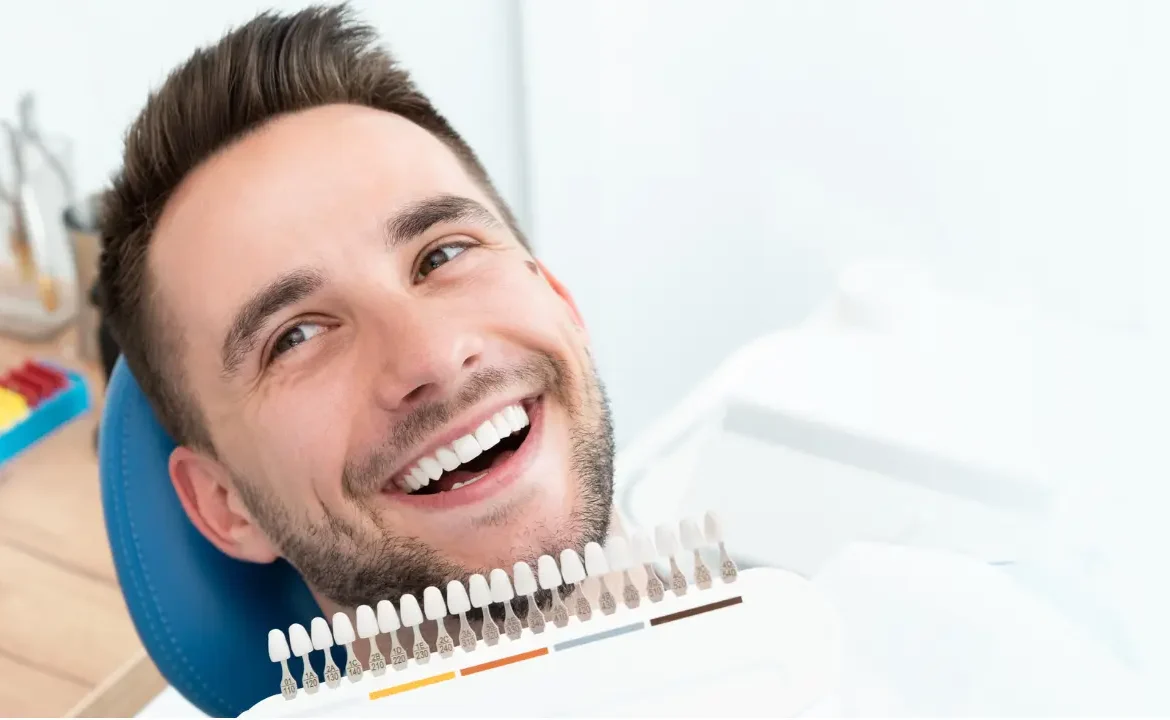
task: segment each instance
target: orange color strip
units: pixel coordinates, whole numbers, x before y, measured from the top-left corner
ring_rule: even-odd
[[[454,679],[456,676],[453,671],[398,685],[393,686],[369,693],[369,699],[374,700],[445,681]]]
[[[547,647],[503,658],[460,670],[461,675],[465,676],[489,670],[541,656],[549,654],[549,649]]]

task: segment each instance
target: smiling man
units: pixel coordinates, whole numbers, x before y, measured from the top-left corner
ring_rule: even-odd
[[[377,42],[376,34],[340,8],[261,16],[192,56],[154,93],[128,133],[122,170],[115,179],[103,212],[102,304],[127,363],[178,446],[170,458],[170,480],[191,521],[209,541],[230,557],[261,564],[284,557],[300,572],[327,613],[412,591],[605,537],[611,518],[613,445],[608,407],[588,351],[588,334],[568,292],[532,254],[509,211],[474,154]]]

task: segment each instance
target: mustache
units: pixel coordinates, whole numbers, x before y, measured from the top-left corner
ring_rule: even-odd
[[[356,500],[381,490],[390,471],[401,464],[404,455],[459,414],[494,394],[518,387],[531,387],[534,391],[554,395],[565,407],[572,407],[568,401],[571,387],[570,374],[564,362],[548,354],[541,353],[521,364],[506,368],[484,368],[472,372],[452,400],[428,402],[415,407],[390,430],[384,442],[364,459],[347,462],[342,475],[342,490],[350,498]]]

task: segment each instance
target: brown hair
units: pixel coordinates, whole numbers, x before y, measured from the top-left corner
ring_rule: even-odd
[[[525,242],[506,203],[499,196],[474,153],[383,47],[378,47],[376,30],[355,20],[346,5],[331,7],[312,7],[288,16],[267,12],[225,35],[215,45],[198,50],[153,93],[126,135],[123,164],[104,200],[100,223],[104,247],[100,269],[99,299],[112,335],[163,426],[177,442],[215,452],[198,408],[185,391],[174,357],[179,340],[169,332],[164,308],[158,308],[146,264],[151,236],[169,198],[188,175],[211,156],[278,116],[317,106],[342,103],[367,106],[401,116],[433,134],[451,149],[474,179],[483,186],[521,242]]]

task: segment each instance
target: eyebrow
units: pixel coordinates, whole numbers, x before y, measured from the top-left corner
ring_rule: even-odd
[[[386,223],[386,236],[388,247],[392,249],[417,237],[439,223],[450,222],[471,222],[490,227],[498,227],[502,224],[489,210],[479,203],[469,198],[451,195],[439,195],[416,202],[398,213]]]
[[[246,356],[255,346],[258,334],[270,317],[289,305],[297,302],[313,293],[325,283],[324,277],[319,271],[309,268],[300,268],[284,274],[257,292],[239,309],[223,342],[222,353],[223,375],[227,377],[235,373]]]

